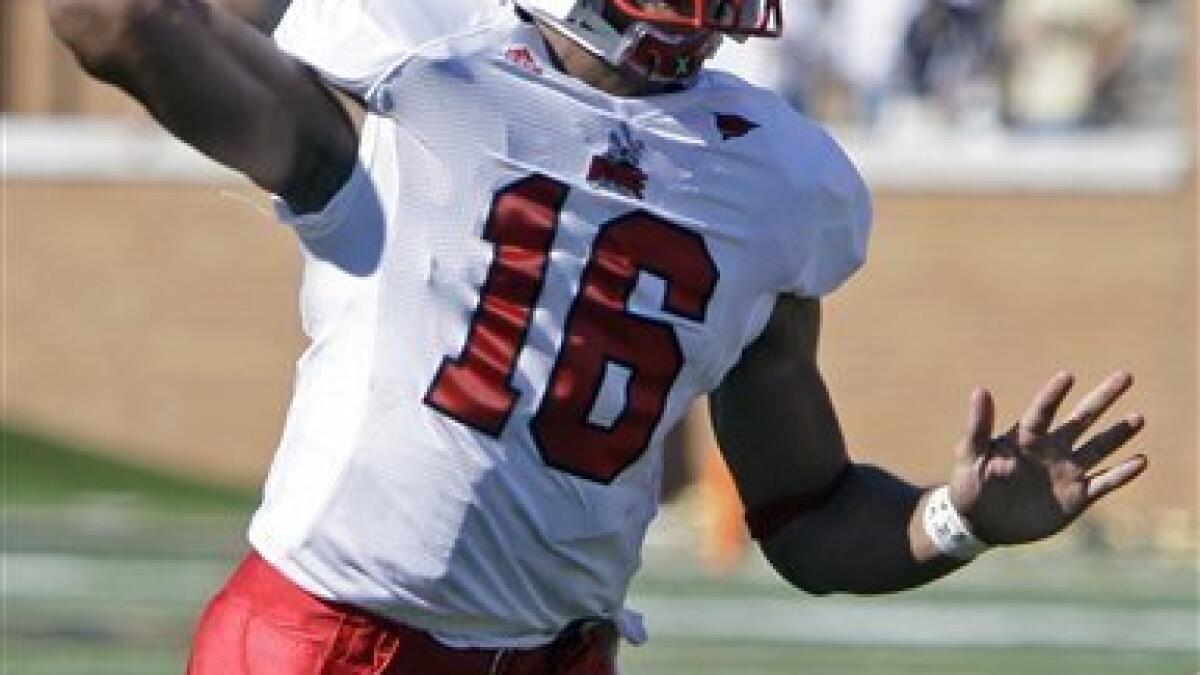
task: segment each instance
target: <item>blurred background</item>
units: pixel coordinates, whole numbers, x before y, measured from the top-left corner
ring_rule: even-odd
[[[1053,542],[988,554],[958,575],[926,589],[884,598],[806,598],[785,588],[746,542],[740,511],[701,409],[671,437],[672,469],[630,605],[646,613],[653,642],[625,653],[625,672],[637,673],[1189,673],[1198,672],[1197,340],[1196,3],[1191,0],[785,0],[787,38],[727,45],[716,63],[786,96],[799,110],[829,125],[875,189],[877,222],[868,266],[827,304],[822,361],[854,455],[930,484],[943,480],[972,387],[987,384],[1010,420],[1049,374],[1068,368],[1089,384],[1122,367],[1134,371],[1139,384],[1115,414],[1144,410],[1150,423],[1135,445],[1152,456],[1150,472]],[[2,563],[0,673],[180,673],[194,616],[245,548],[243,531],[281,426],[295,360],[303,346],[296,313],[299,260],[291,234],[274,222],[267,196],[164,136],[118,92],[88,81],[48,33],[41,0],[1,0],[0,5],[0,123],[3,127]],[[286,6],[286,0],[224,0],[266,32]]]

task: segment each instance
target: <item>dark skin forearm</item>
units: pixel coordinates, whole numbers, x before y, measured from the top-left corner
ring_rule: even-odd
[[[795,586],[816,593],[883,593],[915,587],[947,574],[964,563],[939,552],[923,526],[923,512],[928,493],[878,468],[850,464],[837,416],[815,359],[821,313],[815,300],[782,297],[762,335],[745,352],[710,399],[715,430],[742,497],[751,514],[780,503],[805,505],[782,528],[766,535],[761,547],[775,568]],[[956,447],[948,481],[950,503],[977,537],[992,545],[1022,544],[1046,538],[1062,530],[1097,501],[1135,479],[1148,466],[1145,456],[1136,455],[1106,469],[1101,465],[1144,427],[1143,417],[1134,413],[1089,437],[1086,431],[1133,385],[1132,375],[1118,371],[1087,393],[1058,427],[1053,421],[1075,380],[1066,372],[1055,376],[1034,395],[1021,419],[1004,434],[994,435],[994,401],[982,387],[971,395],[965,433]]]
[[[941,577],[961,567],[966,562],[938,554],[924,534],[920,516],[925,491],[879,468],[867,465],[854,465],[843,477],[836,490],[820,507],[801,514],[769,540],[762,543],[763,551],[779,573],[793,585],[815,594],[842,592],[861,594],[887,593],[913,588]]]
[[[814,593],[846,592],[877,593],[911,588],[941,576],[962,564],[938,554],[921,527],[918,507],[924,491],[876,468],[851,464],[831,397],[816,363],[821,311],[816,301],[782,297],[768,326],[710,398],[714,428],[745,503],[751,509],[783,498],[824,496],[761,546],[773,565],[791,584]]]

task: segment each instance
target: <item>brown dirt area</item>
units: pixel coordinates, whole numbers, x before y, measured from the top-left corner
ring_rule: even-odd
[[[1197,423],[1196,204],[1193,192],[1173,196],[879,195],[876,232],[867,269],[828,301],[823,360],[854,454],[927,482],[941,479],[962,424],[967,396],[976,384],[993,388],[1003,419],[1015,416],[1031,391],[1058,369],[1070,369],[1088,384],[1117,368],[1131,369],[1140,381],[1119,412],[1145,411],[1150,424],[1136,445],[1153,457],[1149,474],[1103,507],[1107,514],[1182,514],[1193,524],[1197,510]],[[262,196],[248,187],[13,183],[6,185],[4,263],[4,420],[119,452],[127,457],[228,482],[258,482],[276,443],[290,388],[292,365],[302,346],[296,315],[298,256],[290,233],[275,223]]]

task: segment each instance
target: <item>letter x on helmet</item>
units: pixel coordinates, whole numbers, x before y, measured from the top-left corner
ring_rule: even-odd
[[[779,37],[782,27],[781,0],[515,0],[518,6],[536,19],[551,26],[609,64],[655,82],[682,82],[694,77],[706,59],[715,51],[725,34],[739,41],[752,36]]]

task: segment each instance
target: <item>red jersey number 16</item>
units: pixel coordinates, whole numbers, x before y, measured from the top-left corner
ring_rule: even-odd
[[[591,480],[608,484],[643,454],[662,415],[670,391],[683,366],[683,353],[671,324],[631,313],[626,305],[643,270],[665,280],[663,311],[691,321],[703,323],[719,274],[702,236],[639,209],[600,225],[578,292],[566,319],[564,337],[540,407],[530,422],[531,434],[548,466]],[[520,394],[511,383],[546,274],[559,216],[570,188],[546,176],[533,175],[508,186],[495,195],[483,235],[496,249],[461,354],[444,359],[425,397],[425,404],[493,438],[502,435]],[[610,363],[623,367],[629,375],[623,408],[608,425],[589,419]]]

